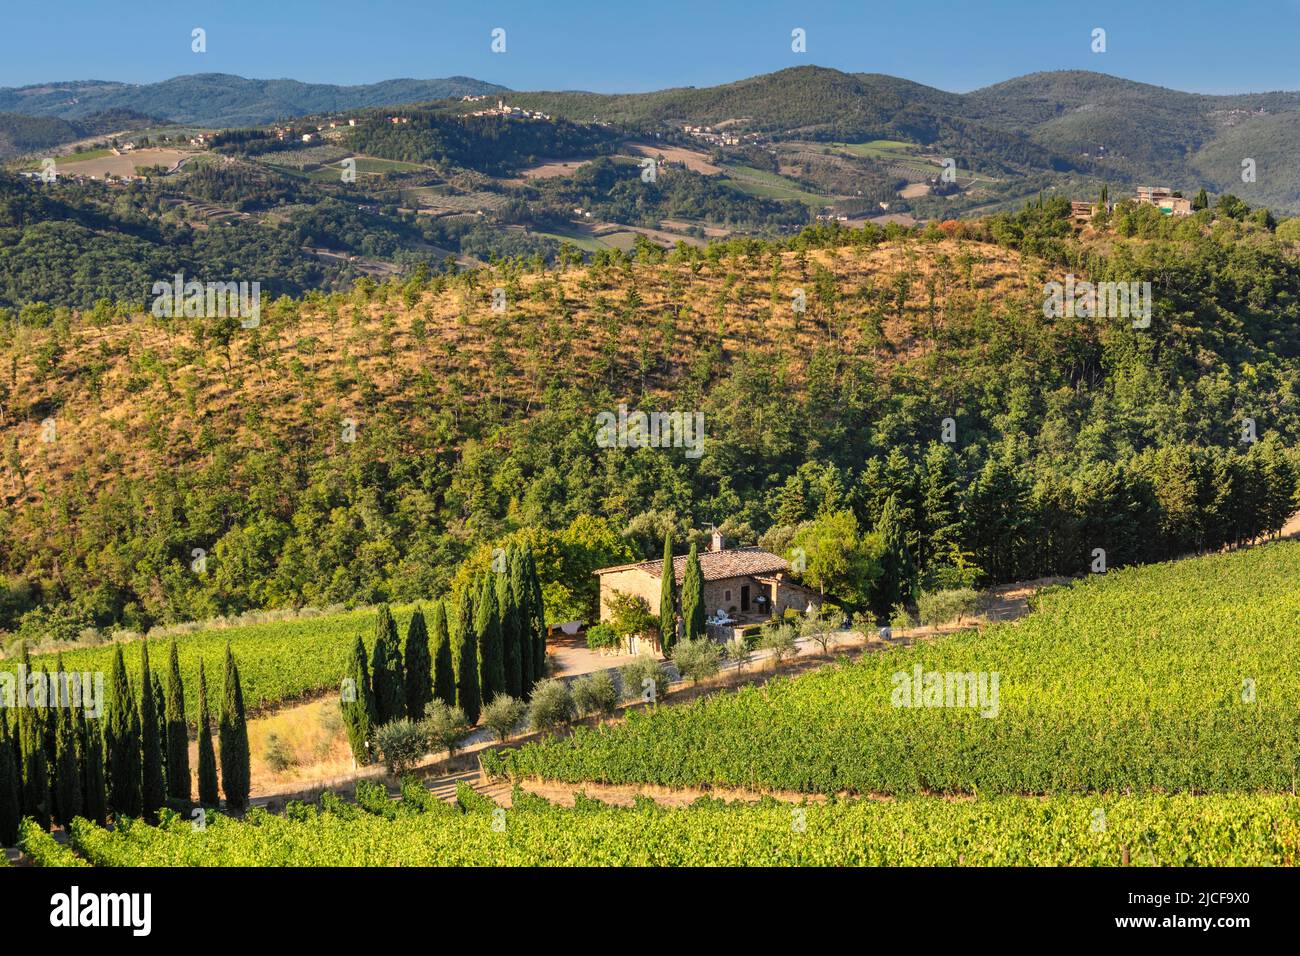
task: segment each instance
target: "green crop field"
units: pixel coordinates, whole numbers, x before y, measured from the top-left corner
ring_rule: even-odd
[[[752,806],[703,800],[689,807],[668,809],[643,800],[633,807],[612,807],[580,797],[571,809],[516,791],[513,808],[500,809],[462,784],[457,806],[436,801],[418,784],[407,784],[395,804],[377,787],[361,785],[356,807],[327,795],[320,808],[294,803],[282,817],[255,810],[242,821],[211,813],[201,830],[190,819],[166,812],[159,827],[128,820],[111,831],[81,819],[73,822],[70,851],[34,827],[24,848],[38,865],[159,866],[454,866],[885,865],[1293,865],[1300,854],[1300,800],[1290,795],[1247,798],[1232,796],[1065,797],[1046,801],[1020,797],[954,802],[924,797],[886,802],[869,800],[797,806],[769,800]]]
[[[178,636],[178,658],[187,695],[186,710],[191,724],[197,721],[199,707],[197,689],[199,660],[203,661],[208,678],[209,698],[214,714],[219,705],[225,648],[228,641],[238,662],[246,704],[254,711],[339,685],[345,673],[347,656],[357,635],[361,634],[370,648],[376,610],[364,609],[292,619],[199,630]],[[112,645],[66,651],[62,656],[67,670],[104,673],[107,685],[114,649]],[[167,659],[169,638],[149,639],[152,668],[161,675]],[[129,675],[136,682],[140,668],[139,640],[122,645]],[[33,655],[33,669],[56,669],[56,655]],[[413,608],[393,607],[393,612],[403,636]],[[16,671],[18,659],[0,660],[0,670]]]
[[[494,773],[571,782],[646,783],[668,786],[719,785],[827,793],[1055,794],[1101,792],[1294,792],[1300,755],[1300,678],[1294,666],[1300,640],[1300,542],[1284,542],[1222,555],[1111,572],[1039,596],[1037,610],[1021,621],[865,657],[801,676],[634,714],[621,724],[485,756],[484,765]],[[894,706],[919,667],[923,674],[984,674],[989,692],[997,675],[996,707]]]
[[[819,208],[831,202],[834,197],[817,195],[801,188],[798,184],[780,175],[756,168],[734,164],[729,164],[724,167],[728,171],[731,184],[737,189],[750,195],[779,200],[795,200],[814,208]]]

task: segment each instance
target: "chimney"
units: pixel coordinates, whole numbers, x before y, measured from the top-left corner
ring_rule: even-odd
[[[717,552],[724,550],[724,539],[722,534],[714,526],[712,533],[710,551]]]

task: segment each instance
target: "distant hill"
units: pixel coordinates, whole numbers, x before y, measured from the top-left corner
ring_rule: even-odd
[[[0,111],[73,120],[112,109],[129,109],[174,122],[222,126],[268,123],[282,118],[347,109],[400,104],[503,91],[504,87],[466,77],[421,80],[395,79],[367,85],[349,86],[304,83],[287,79],[265,80],[210,73],[179,76],[158,83],[141,85],[100,81],[72,81],[0,89]]]
[[[0,113],[0,158],[48,149],[81,139],[113,132],[151,121],[150,117],[128,110],[115,109],[91,115],[81,120],[71,121],[55,117],[31,116],[15,113]]]

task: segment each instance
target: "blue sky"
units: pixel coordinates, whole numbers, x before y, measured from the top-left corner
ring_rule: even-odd
[[[897,75],[952,91],[965,91],[1025,73],[1053,69],[1090,69],[1189,91],[1235,92],[1299,88],[1300,0],[1138,0],[1091,2],[1059,0],[890,0],[771,2],[760,0],[493,0],[449,3],[438,0],[222,0],[218,2],[65,0],[52,3],[0,0],[0,87],[86,78],[149,82],[192,72],[227,72],[253,77],[350,84],[400,77],[472,76],[518,89],[585,89],[608,92],[709,85],[804,63]],[[208,52],[193,54],[189,35],[195,26],[207,30]],[[807,54],[792,53],[789,34],[795,26],[807,31]],[[490,52],[490,33],[496,26],[506,30],[506,53]],[[1107,52],[1090,52],[1092,28],[1107,30]]]

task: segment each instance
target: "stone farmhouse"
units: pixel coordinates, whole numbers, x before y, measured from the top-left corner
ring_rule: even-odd
[[[728,620],[727,631],[719,636],[730,637],[731,627],[761,622],[790,608],[802,613],[811,605],[817,607],[822,599],[817,592],[791,580],[788,561],[758,547],[726,547],[721,534],[714,532],[710,549],[699,553],[703,582],[703,597],[707,616],[711,621],[720,618]],[[598,569],[601,621],[609,620],[610,612],[606,599],[612,597],[615,591],[642,597],[653,615],[659,615],[661,587],[662,559]],[[679,594],[684,577],[687,555],[673,558],[675,581]]]

